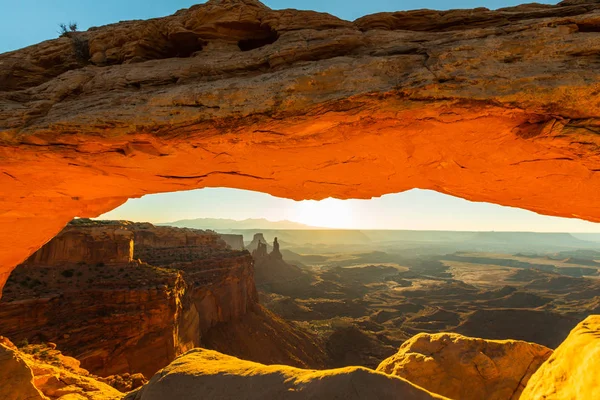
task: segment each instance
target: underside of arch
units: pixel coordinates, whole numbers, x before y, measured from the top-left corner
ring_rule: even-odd
[[[600,221],[600,75],[600,3],[576,1],[563,2],[556,6],[530,5],[498,10],[419,11],[375,14],[350,23],[327,14],[290,10],[273,11],[255,0],[214,0],[161,19],[125,22],[69,35],[0,56],[0,290],[13,267],[51,238],[73,217],[95,217],[132,198],[147,194],[217,186],[255,190],[293,199],[366,198],[416,188],[431,189],[472,200],[519,207],[545,214]]]

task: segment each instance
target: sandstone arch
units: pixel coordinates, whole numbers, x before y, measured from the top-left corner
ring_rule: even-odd
[[[309,11],[273,11],[255,0],[213,0],[161,19],[125,22],[74,34],[0,56],[0,289],[13,267],[57,233],[73,216],[94,217],[143,194],[216,186],[251,189],[293,199],[364,198],[415,188],[427,188],[469,199],[525,208],[542,213],[600,221],[600,79],[600,4],[593,0],[568,0],[556,5],[527,5],[501,10],[420,11],[376,14],[351,22]],[[86,45],[89,58],[80,56]]]

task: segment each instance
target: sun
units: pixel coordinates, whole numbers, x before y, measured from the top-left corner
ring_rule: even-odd
[[[312,226],[319,227],[347,229],[352,228],[354,224],[354,214],[352,204],[347,200],[341,200],[330,198],[319,201],[308,200],[297,202],[294,205],[291,218],[293,221]]]

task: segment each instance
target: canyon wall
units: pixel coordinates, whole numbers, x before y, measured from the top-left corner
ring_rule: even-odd
[[[92,264],[99,263],[130,263],[133,258],[133,233],[117,225],[113,227],[100,227],[96,229],[87,229],[83,231],[78,229],[76,225],[71,225],[65,229],[45,246],[31,256],[25,263],[33,265],[38,265],[42,264],[47,266],[81,262]]]
[[[244,245],[244,240],[243,235],[233,234],[219,234],[222,239],[234,250],[244,250],[245,246]]]
[[[255,0],[213,0],[161,19],[124,22],[77,32],[0,56],[0,226],[0,288],[12,270],[63,228],[74,217],[98,216],[131,198],[153,193],[217,186],[255,190],[293,199],[364,198],[421,187],[465,198],[524,208],[541,213],[600,221],[600,206],[595,195],[600,191],[599,117],[597,56],[600,52],[600,4],[594,0],[568,0],[555,5],[532,4],[497,10],[414,11],[376,14],[350,22],[312,11],[272,10]]]
[[[240,318],[256,306],[257,300],[251,256],[247,252],[233,251],[213,232],[120,222],[76,220],[13,272],[0,305],[0,332],[15,341],[54,342],[66,353],[80,360],[84,368],[103,376],[127,372],[141,372],[148,377],[182,353],[201,344],[202,336],[219,323],[227,323]],[[111,249],[113,254],[104,254]]]

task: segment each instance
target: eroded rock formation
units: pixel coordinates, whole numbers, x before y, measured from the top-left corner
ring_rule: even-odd
[[[253,252],[257,250],[258,250],[260,244],[264,245],[264,252],[268,252],[270,245],[268,245],[263,233],[255,233],[252,240],[246,247],[249,251]],[[263,251],[263,250],[259,251],[262,255]]]
[[[244,250],[245,246],[244,245],[244,240],[243,235],[233,234],[219,234],[222,239],[234,250]]]
[[[555,6],[534,4],[498,10],[416,11],[374,14],[351,22],[311,11],[271,10],[256,0],[212,0],[165,18],[118,23],[72,34],[0,56],[0,224],[5,227],[0,232],[0,288],[14,266],[25,260],[75,216],[96,216],[132,198],[151,193],[215,186],[252,189],[294,199],[363,198],[420,187],[476,200],[520,207],[543,213],[600,221],[600,157],[598,152],[600,117],[597,58],[600,51],[600,5],[594,0],[566,0]]]
[[[257,296],[254,284],[252,258],[247,252],[231,251],[216,233],[189,229],[165,227],[122,221],[101,221],[75,220],[57,236],[15,270],[0,304],[0,332],[16,341],[25,340],[57,343],[62,350],[80,360],[84,368],[103,376],[128,372],[141,372],[149,377],[180,354],[201,344],[202,335],[218,324],[233,321],[242,317],[257,304]]]
[[[531,378],[521,397],[522,400],[535,400],[539,399],[558,400],[594,399],[600,397],[599,369],[600,357],[600,316],[590,316],[576,327],[567,338],[556,350],[552,356],[537,371]]]
[[[376,370],[399,376],[430,391],[455,399],[466,400],[518,400],[530,377],[552,354],[552,350],[537,344],[512,340],[496,341],[473,338],[451,333],[429,334],[421,334],[417,335],[403,343],[397,354],[383,361]]]
[[[174,400],[185,399],[246,400],[257,399],[333,399],[338,398],[352,400],[373,399],[401,399],[405,400],[444,399],[444,397],[430,393],[400,378],[360,367],[352,367],[321,371],[300,369],[278,365],[266,365],[245,361],[213,351],[201,349],[194,349],[180,357],[152,378],[149,383],[138,391],[127,396],[126,400],[161,400],[167,398]]]
[[[79,367],[79,362],[72,358],[63,356],[59,351],[52,350],[53,355],[47,355],[48,351],[29,354],[19,350],[15,345],[4,337],[0,337],[0,397],[4,400],[52,400],[56,399],[67,400],[121,400],[124,394],[102,382],[85,370]]]
[[[140,372],[149,377],[180,354],[194,347],[202,346],[234,354],[246,359],[305,367],[319,368],[327,365],[327,358],[316,336],[305,331],[263,309],[259,304],[254,278],[253,260],[248,252],[232,250],[215,232],[184,228],[156,227],[151,224],[122,221],[95,221],[80,219],[69,224],[60,234],[13,271],[0,304],[0,332],[16,341],[54,342],[66,353],[81,360],[83,367],[101,376]],[[126,237],[131,252],[118,263],[114,254],[105,254],[108,263],[87,257],[98,249],[112,249],[117,255],[121,250],[121,237]]]
[[[257,233],[248,248],[256,246],[252,254],[255,264],[255,282],[258,288],[264,290],[271,291],[276,287],[282,286],[291,287],[298,286],[301,282],[304,283],[310,279],[307,273],[297,266],[289,264],[283,260],[278,241],[275,237],[273,243],[271,252],[268,252],[268,246],[262,233]]]
[[[43,399],[42,395],[33,383],[33,373],[24,360],[22,356],[18,354],[13,344],[3,338],[2,343],[0,343],[0,369],[2,373],[0,381],[0,397],[7,400],[18,400],[23,399],[39,400]]]

